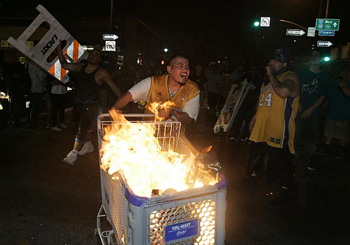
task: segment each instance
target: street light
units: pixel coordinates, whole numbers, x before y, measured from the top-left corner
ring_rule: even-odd
[[[166,48],[164,48],[164,52],[167,53],[169,50]]]

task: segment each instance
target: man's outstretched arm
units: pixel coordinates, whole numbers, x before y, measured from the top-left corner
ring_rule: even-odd
[[[110,75],[107,70],[103,69],[100,69],[96,75],[98,80],[100,80],[108,85],[118,97],[119,98],[123,97],[122,96],[122,92],[121,91],[113,81]]]
[[[128,90],[123,96],[116,101],[113,107],[118,110],[121,110],[123,108],[129,103],[133,100],[131,93]]]

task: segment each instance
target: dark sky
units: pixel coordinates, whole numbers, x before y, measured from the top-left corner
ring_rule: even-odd
[[[308,43],[317,42],[316,37],[312,40],[305,35],[301,37],[286,37],[285,32],[287,28],[298,28],[278,21],[282,19],[291,21],[306,27],[315,26],[315,20],[318,16],[321,7],[321,17],[325,16],[326,0],[248,0],[239,1],[233,0],[183,0],[178,1],[156,0],[114,0],[113,16],[130,16],[139,18],[162,37],[169,48],[180,49],[198,49],[215,55],[219,58],[231,54],[240,54],[248,49],[251,42],[261,39],[257,47],[264,48],[270,48],[290,42],[295,38],[299,42]],[[51,0],[41,1],[24,1],[19,5],[17,1],[8,1],[0,0],[0,17],[6,16],[35,17],[38,13],[35,9],[39,2],[45,7],[58,19],[62,17],[110,17],[110,0],[73,0],[69,1],[65,0],[55,1]],[[340,44],[345,45],[350,39],[349,31],[350,19],[347,12],[350,8],[350,0],[342,1],[330,0],[328,18],[341,18],[340,29],[334,37],[328,39],[336,45]],[[253,19],[258,19],[262,16],[271,16],[271,28],[252,28]],[[325,4],[320,4],[321,1]]]

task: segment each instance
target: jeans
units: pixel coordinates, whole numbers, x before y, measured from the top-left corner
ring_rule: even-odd
[[[76,103],[73,110],[74,116],[78,122],[79,124],[78,132],[76,136],[76,141],[80,143],[83,143],[89,140],[91,135],[96,129],[96,127],[97,117],[100,112],[100,106],[98,102],[93,102],[86,104],[80,103]]]
[[[292,165],[292,161],[293,155],[289,152],[288,146],[284,148],[280,148],[272,147],[264,143],[256,143],[252,142],[250,151],[248,155],[247,162],[247,174],[249,175],[255,171],[255,172],[263,170],[266,176],[266,181],[268,185],[272,184],[279,180],[281,186],[289,188],[291,186],[293,170]]]
[[[43,101],[45,93],[31,93],[30,96],[30,126],[32,127],[36,127],[38,123],[38,115],[40,111],[43,104]]]
[[[301,119],[299,114],[296,119],[296,123],[295,146],[295,156],[296,160],[302,159],[303,160],[310,161],[312,157],[316,151],[319,139],[320,133],[320,117],[310,117],[305,119]]]

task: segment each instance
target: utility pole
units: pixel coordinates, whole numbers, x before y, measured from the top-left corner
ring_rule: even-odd
[[[329,0],[327,0],[326,9],[325,18],[328,18],[329,4]]]
[[[318,18],[322,18],[323,16],[324,0],[320,0],[320,2],[318,14]],[[328,18],[329,8],[329,0],[327,0],[326,4],[325,17],[326,18]]]
[[[111,5],[110,8],[110,29],[109,27],[110,34],[112,32],[113,20],[113,4],[114,0],[110,0]]]

